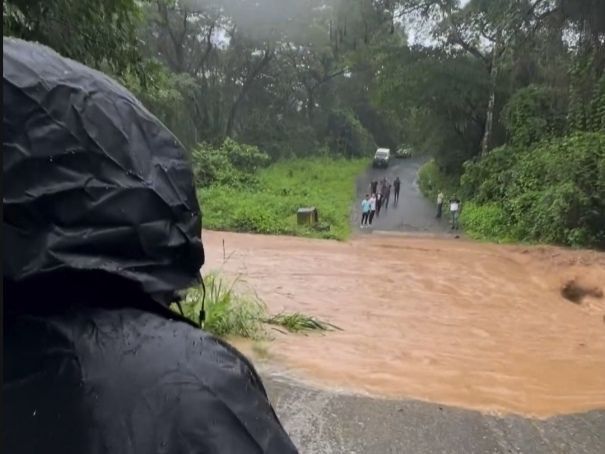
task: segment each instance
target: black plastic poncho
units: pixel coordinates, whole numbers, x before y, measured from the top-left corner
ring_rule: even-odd
[[[200,330],[166,308],[176,293],[197,281],[204,256],[201,240],[201,217],[185,152],[174,136],[125,89],[106,76],[39,45],[5,38],[3,60],[3,200],[4,336],[3,431],[4,453],[111,453],[283,453],[296,452],[269,403],[261,381],[250,363],[230,346]]]

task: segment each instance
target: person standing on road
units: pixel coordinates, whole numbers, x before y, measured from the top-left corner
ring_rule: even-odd
[[[369,200],[370,202],[369,220],[368,221],[370,226],[372,225],[373,219],[376,212],[376,207],[377,203],[376,198],[376,194],[374,193],[373,192]]]
[[[378,192],[376,195],[376,217],[379,217],[383,202],[382,192]]]
[[[451,228],[453,230],[458,230],[459,228],[459,216],[461,203],[457,196],[454,196],[450,201],[450,210],[452,223]]]
[[[436,218],[439,219],[442,217],[442,212],[444,196],[442,191],[439,191],[438,195],[437,196],[437,211]]]
[[[380,181],[378,185],[378,192],[382,194],[384,199],[384,191],[388,182],[385,176]]]
[[[390,184],[387,180],[383,188],[383,197],[385,210],[388,209],[389,201],[390,200],[391,186]]]
[[[362,229],[367,225],[370,211],[370,203],[369,196],[370,195],[366,194],[364,199],[362,200],[361,205],[362,214],[360,228],[363,228]]]
[[[372,180],[370,184],[370,194],[371,194],[375,196],[376,192],[377,194],[378,181],[376,180]]]
[[[399,177],[396,177],[393,184],[394,190],[394,201],[395,205],[398,205],[400,189],[400,185],[401,183]]]

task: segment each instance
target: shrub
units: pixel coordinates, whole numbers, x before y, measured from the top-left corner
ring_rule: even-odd
[[[254,146],[237,143],[228,137],[219,148],[206,143],[199,144],[192,152],[193,166],[196,185],[200,187],[208,187],[215,184],[239,187],[253,186],[257,183],[256,174],[258,169],[266,166],[269,161],[268,155]]]
[[[511,210],[514,214],[517,221],[516,228],[521,237],[529,240],[570,245],[582,245],[577,242],[586,239],[588,231],[586,226],[582,226],[581,218],[583,213],[590,209],[589,198],[572,183],[567,182],[557,185],[553,185],[537,191],[526,192],[512,199],[510,204]]]
[[[507,241],[511,240],[510,226],[508,217],[502,207],[493,203],[482,205],[472,202],[468,202],[464,207],[461,213],[460,221],[466,233],[473,238],[485,240]]]
[[[266,319],[266,323],[283,327],[289,331],[295,333],[315,330],[324,331],[328,331],[341,328],[313,317],[312,317],[296,312],[292,313],[281,313]]]
[[[233,214],[233,227],[236,231],[269,234],[285,233],[287,230],[282,221],[271,208],[266,206],[244,205],[237,208]]]
[[[265,324],[280,326],[291,332],[298,332],[315,330],[324,331],[339,328],[334,325],[311,316],[299,313],[282,313],[272,316],[268,315],[265,304],[257,297],[236,289],[239,279],[228,282],[215,273],[211,273],[204,277],[206,290],[205,299],[202,288],[192,288],[187,291],[184,299],[180,304],[170,307],[176,312],[180,312],[196,324],[200,324],[200,314],[203,300],[206,314],[206,318],[202,328],[218,337],[240,337],[261,340],[268,338]]]
[[[464,191],[471,194],[476,205],[467,205],[463,213],[463,223],[468,232],[482,237],[499,239],[503,236],[524,240],[568,245],[605,247],[605,134],[581,132],[565,137],[546,140],[531,148],[524,149],[505,147],[495,150],[479,161],[467,164],[461,182]],[[506,232],[498,231],[491,227],[504,215]]]
[[[579,245],[578,241],[587,246],[603,246],[605,226],[605,189],[601,173],[605,156],[605,133],[577,133],[561,139],[553,139],[522,155],[514,168],[515,178],[509,190],[510,206],[511,214],[519,226],[522,235],[532,240],[571,245]]]
[[[481,159],[467,161],[464,165],[464,172],[460,181],[460,189],[462,197],[466,199],[472,199],[480,203],[495,202],[501,202],[506,198],[508,189],[513,179],[513,171],[514,165],[518,157],[518,150],[512,147],[504,146],[493,150],[486,156]]]

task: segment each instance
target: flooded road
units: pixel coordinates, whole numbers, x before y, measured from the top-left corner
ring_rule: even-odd
[[[549,248],[505,247],[457,240],[363,235],[344,243],[328,241],[215,232],[203,232],[208,258],[205,272],[220,269],[229,276],[240,275],[267,304],[272,312],[297,311],[322,318],[343,329],[323,335],[285,335],[275,332],[275,339],[268,343],[268,368],[320,386],[350,392],[395,398],[412,398],[491,412],[513,413],[541,417],[605,407],[605,300],[598,295],[605,283],[605,254]],[[561,289],[572,281],[571,287],[588,290],[591,296],[580,293],[575,303],[561,296]],[[223,264],[223,240],[227,261]],[[245,344],[238,345],[252,355]]]

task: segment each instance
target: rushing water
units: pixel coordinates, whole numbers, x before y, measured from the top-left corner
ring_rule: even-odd
[[[560,288],[573,277],[582,285],[605,288],[605,255],[592,252],[575,252],[552,248],[523,249],[444,239],[364,236],[345,243],[294,238],[204,232],[204,238],[209,260],[206,270],[221,268],[227,275],[241,275],[273,311],[300,311],[329,321],[343,329],[323,335],[285,335],[278,333],[269,345],[269,367],[320,386],[387,397],[415,398],[488,411],[519,413],[539,417],[605,407],[605,299],[590,295],[577,305],[561,297]]]

